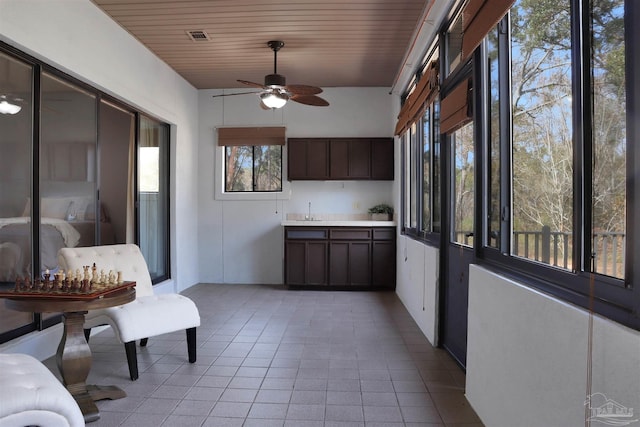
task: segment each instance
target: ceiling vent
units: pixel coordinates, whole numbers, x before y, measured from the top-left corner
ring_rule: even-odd
[[[203,41],[209,41],[210,39],[209,35],[203,30],[193,30],[189,31],[186,31],[186,32],[191,40],[196,42]]]

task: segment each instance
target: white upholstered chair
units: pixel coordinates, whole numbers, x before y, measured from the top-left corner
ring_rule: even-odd
[[[200,324],[199,312],[193,301],[186,297],[178,294],[164,294],[154,295],[150,276],[146,262],[138,246],[130,244],[87,247],[63,248],[58,251],[58,264],[64,271],[80,269],[84,266],[91,266],[95,263],[98,271],[121,271],[123,280],[136,282],[136,298],[133,302],[120,306],[90,311],[86,314],[85,335],[88,339],[91,328],[108,324],[113,328],[118,339],[124,343],[131,380],[137,380],[138,374],[136,351],[136,340],[141,340],[140,346],[145,346],[149,337],[186,329],[189,362],[194,363],[196,359],[196,329]]]
[[[0,427],[32,426],[53,427],[80,427],[85,426],[84,417],[77,403],[70,393],[56,377],[40,362],[31,356],[24,354],[0,354]]]

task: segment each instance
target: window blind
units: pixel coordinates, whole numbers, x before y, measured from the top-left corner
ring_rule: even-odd
[[[218,133],[218,146],[250,146],[273,145],[285,145],[285,127],[221,127],[217,129]]]
[[[462,12],[463,33],[462,50],[462,59],[463,61],[469,57],[484,38],[507,13],[516,0],[469,0]]]
[[[419,81],[415,89],[407,98],[401,109],[395,131],[395,135],[399,135],[406,131],[424,112],[428,106],[435,98],[438,94],[439,90],[439,60],[434,60],[429,65],[425,73]]]
[[[440,129],[441,133],[448,133],[453,132],[471,121],[472,115],[472,84],[470,78],[463,81],[450,92],[441,102],[441,110]]]

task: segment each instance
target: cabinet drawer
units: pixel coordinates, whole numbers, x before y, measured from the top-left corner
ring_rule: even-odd
[[[312,239],[319,239],[326,240],[328,236],[328,229],[301,228],[295,229],[288,229],[287,227],[285,239],[303,239],[307,240]]]
[[[364,228],[360,229],[329,229],[330,239],[335,240],[371,240],[371,229]]]
[[[375,229],[374,227],[373,232],[373,239],[376,240],[395,240],[395,229],[391,228],[385,228]]]

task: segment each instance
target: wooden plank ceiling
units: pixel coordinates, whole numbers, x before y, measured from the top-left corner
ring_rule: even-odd
[[[286,44],[278,54],[278,73],[285,75],[289,84],[305,84],[324,87],[355,87],[362,86],[391,87],[429,0],[91,0],[100,8],[198,89],[204,89],[241,87],[237,79],[263,83],[265,75],[273,72],[273,53],[265,44],[270,40],[282,40]],[[188,36],[188,31],[204,31],[209,37],[201,41],[194,41]]]

